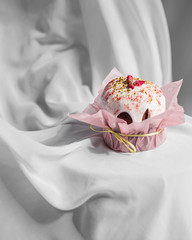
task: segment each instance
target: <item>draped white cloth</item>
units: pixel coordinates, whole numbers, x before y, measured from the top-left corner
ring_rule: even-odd
[[[162,5],[159,0],[131,1],[118,0],[98,1],[89,1],[65,0],[47,1],[43,0],[29,1],[1,0],[0,11],[0,44],[1,48],[0,61],[0,78],[1,84],[0,95],[1,99],[0,116],[18,128],[25,130],[34,130],[46,128],[57,124],[65,115],[69,111],[80,111],[80,106],[86,106],[97,94],[103,80],[114,66],[124,75],[129,74],[153,81],[161,86],[171,81],[171,64],[170,45],[167,27]]]
[[[157,239],[161,240],[180,239],[192,239],[190,224],[192,219],[191,198],[191,178],[190,145],[192,130],[191,119],[187,117],[186,123],[169,129],[166,143],[152,151],[137,153],[133,155],[114,152],[105,146],[101,135],[91,131],[87,125],[65,117],[68,112],[80,112],[97,94],[103,79],[115,65],[124,75],[129,74],[153,81],[161,86],[171,81],[171,60],[168,30],[161,2],[157,0],[103,1],[99,0],[95,1],[60,0],[52,1],[40,0],[30,1],[0,0],[0,84],[0,135],[1,139],[0,172],[0,239],[4,240],[15,239],[53,239],[94,240]]]

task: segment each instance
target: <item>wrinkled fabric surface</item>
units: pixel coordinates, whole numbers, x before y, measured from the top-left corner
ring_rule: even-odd
[[[192,235],[191,228],[192,215],[191,202],[192,196],[191,183],[192,179],[191,148],[190,143],[192,139],[192,118],[186,117],[186,122],[181,125],[168,128],[168,136],[166,142],[154,150],[132,154],[128,153],[118,153],[111,150],[104,143],[102,134],[96,134],[90,130],[86,124],[67,121],[59,126],[47,130],[35,131],[30,133],[17,130],[1,120],[0,128],[1,136],[12,151],[23,173],[5,157],[1,159],[1,180],[5,191],[10,191],[10,198],[5,194],[1,195],[2,203],[2,222],[6,225],[14,224],[16,234],[20,236],[20,231],[29,232],[27,225],[20,226],[24,218],[33,223],[34,227],[30,231],[40,234],[51,234],[49,239],[62,234],[81,234],[85,240],[123,239],[162,239],[166,240],[173,239],[191,239]],[[68,213],[53,209],[51,205],[58,209],[66,211],[73,210],[73,220],[75,228],[72,223],[72,216]],[[14,215],[5,209],[11,206],[15,211]],[[24,174],[35,187],[32,191],[29,182],[25,179]],[[36,190],[48,201],[50,206],[37,194]],[[3,226],[4,239],[8,234]],[[65,227],[69,222],[71,227]],[[3,218],[4,215],[10,218]]]
[[[66,113],[80,111],[80,107],[85,106],[97,95],[104,78],[115,65],[123,75],[131,74],[152,81],[161,86],[171,81],[171,65],[170,44],[167,26],[161,1],[146,0],[126,1],[121,0],[93,1],[61,0],[51,1],[41,0],[29,1],[1,0],[0,11],[0,44],[1,48],[0,61],[0,80],[1,84],[0,93],[0,116],[18,128],[24,130],[32,130],[43,129],[55,125],[64,117]]]
[[[170,46],[167,26],[161,2],[152,0],[111,1],[43,0],[30,1],[26,0],[0,0],[0,138],[0,240],[46,239],[87,240],[118,239],[149,240],[192,239],[190,224],[192,219],[191,198],[191,167],[190,146],[192,130],[191,118],[187,117],[184,124],[169,128],[166,142],[155,150],[133,154],[117,153],[111,150],[104,144],[102,135],[94,133],[87,125],[68,118],[67,113],[81,112],[97,95],[104,77],[115,65],[124,75],[129,74],[153,81],[160,87],[171,81],[171,65]]]

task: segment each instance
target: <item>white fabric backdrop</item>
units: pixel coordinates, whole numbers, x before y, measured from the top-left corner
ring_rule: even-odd
[[[80,110],[77,103],[86,104],[92,100],[92,95],[96,96],[102,81],[114,66],[124,74],[131,74],[155,82],[160,86],[171,81],[171,66],[170,45],[167,26],[162,5],[160,1],[147,0],[143,1],[116,1],[88,1],[67,0],[47,1],[43,0],[29,1],[1,0],[0,31],[0,41],[1,49],[0,60],[1,102],[0,113],[1,117],[19,129],[28,130],[42,129],[58,123],[64,116],[66,112]]]
[[[183,86],[180,93],[179,98],[179,102],[185,109],[186,114],[192,116],[192,83],[191,79],[192,73],[192,69],[191,65],[192,59],[192,30],[191,26],[192,20],[192,0],[186,0],[182,1],[178,0],[170,0],[168,1],[164,0],[163,3],[167,19],[170,32],[171,43],[172,53],[173,78],[175,80],[182,78],[184,79]]]
[[[132,74],[155,82],[161,86],[171,81],[171,60],[168,30],[161,2],[152,0],[113,1],[44,1],[26,1],[1,0],[0,11],[0,81],[1,85],[0,92],[0,134],[1,138],[0,175],[0,213],[0,236],[2,240],[19,239],[60,239],[88,240],[117,239],[157,239],[157,232],[160,239],[169,240],[182,235],[186,240],[191,238],[188,228],[187,212],[180,209],[184,203],[188,206],[191,195],[188,184],[184,189],[183,184],[190,183],[190,163],[188,155],[181,159],[190,148],[182,144],[191,140],[191,127],[190,118],[183,126],[171,128],[166,144],[153,151],[131,155],[112,152],[103,144],[102,137],[90,131],[87,125],[66,118],[66,112],[81,111],[96,95],[105,76],[115,66],[124,74]],[[170,208],[170,203],[177,197],[174,207]],[[179,198],[181,192],[186,201]],[[183,172],[189,173],[183,179]],[[178,190],[174,187],[180,181]],[[180,210],[174,216],[176,208]],[[177,228],[177,233],[171,230]],[[179,146],[174,153],[175,146]]]

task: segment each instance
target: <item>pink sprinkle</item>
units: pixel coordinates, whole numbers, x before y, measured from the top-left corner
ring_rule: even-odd
[[[119,111],[119,109],[117,109],[114,114],[116,115]]]
[[[139,107],[139,104],[136,104],[135,108],[136,108],[137,111]]]

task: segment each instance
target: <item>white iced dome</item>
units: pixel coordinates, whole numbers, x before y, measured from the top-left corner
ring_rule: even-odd
[[[166,105],[165,98],[160,88],[150,81],[146,81],[134,78],[130,75],[127,77],[122,77],[114,79],[107,84],[105,88],[101,97],[102,107],[109,112],[110,112],[120,118],[126,120],[128,124],[132,122],[140,122],[146,119],[157,115],[165,111]]]

